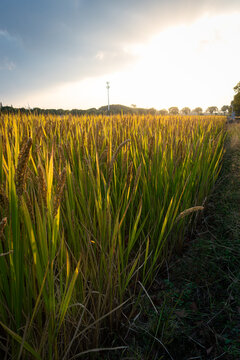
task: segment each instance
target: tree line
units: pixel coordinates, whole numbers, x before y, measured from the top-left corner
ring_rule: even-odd
[[[194,114],[199,115],[203,115],[204,113],[203,109],[201,107],[197,107],[191,110],[189,107],[184,107],[180,110],[177,106],[173,106],[168,109],[157,110],[154,108],[147,109],[143,108],[138,108],[134,103],[130,107],[119,104],[112,104],[110,107],[110,114],[129,113],[135,114],[170,115],[176,115],[180,114],[187,115]],[[43,114],[45,115],[50,114],[63,116],[64,115],[73,115],[96,114],[94,115],[103,114],[109,114],[108,106],[103,106],[97,109],[95,108],[91,108],[86,110],[78,109],[67,110],[61,109],[43,109],[36,107],[32,109],[20,108],[15,108],[12,106],[3,106],[0,101],[0,112],[5,113],[11,113],[15,114],[20,113],[27,114],[31,113],[36,115]],[[230,105],[223,105],[219,110],[217,106],[210,106],[206,109],[205,113],[213,114],[219,114],[220,112],[225,115],[230,115],[233,110],[236,116],[240,116],[240,81],[234,88],[235,95]]]
[[[31,108],[33,109],[25,108],[16,108],[12,106],[2,106],[0,102],[0,112],[5,113],[11,113],[15,114],[20,113],[25,114],[29,114],[29,113],[37,115],[42,114],[46,115],[48,114],[64,116],[65,115],[78,115],[93,114],[97,115],[104,114],[108,114],[108,106],[103,106],[98,109],[92,108],[86,110],[78,109],[67,110],[61,109],[51,109]],[[192,110],[188,107],[185,107],[181,109],[175,106],[170,107],[168,110],[166,109],[157,110],[154,108],[147,109],[145,108],[130,107],[118,104],[111,104],[110,107],[110,114],[128,113],[137,114],[168,115],[176,115],[180,114],[185,115],[195,114],[199,115],[204,114],[202,107],[197,107]],[[206,113],[213,114],[217,114],[220,112],[216,106],[211,106],[206,109]],[[221,111],[224,115],[229,113],[231,109],[231,106],[224,105],[221,109]]]
[[[161,115],[165,115],[169,114],[174,115],[180,114],[187,115],[193,114],[202,115],[205,113],[214,114],[219,114],[221,112],[220,111],[225,115],[231,111],[231,106],[225,105],[223,106],[222,106],[220,110],[219,110],[217,106],[211,106],[207,108],[205,112],[203,110],[201,107],[197,107],[192,110],[188,107],[184,107],[180,111],[178,107],[171,107],[167,110],[165,109],[159,110],[159,112]]]

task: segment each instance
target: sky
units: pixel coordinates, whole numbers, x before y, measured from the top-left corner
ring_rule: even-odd
[[[173,106],[194,108],[199,106],[205,109],[209,106],[218,106],[229,105],[234,95],[233,88],[240,80],[240,0],[56,0],[0,0],[0,101],[4,105],[12,105],[16,107],[78,109],[97,108],[107,104],[107,95],[106,82],[110,81],[110,104],[135,105],[139,107],[162,109]]]

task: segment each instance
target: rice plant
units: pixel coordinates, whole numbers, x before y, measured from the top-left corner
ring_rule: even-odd
[[[116,329],[121,319],[122,308],[129,307],[139,291],[137,284],[139,279],[144,286],[148,286],[165,260],[175,251],[180,251],[184,242],[184,233],[194,225],[194,216],[203,209],[205,200],[211,191],[219,173],[224,149],[225,129],[225,117],[187,117],[130,115],[65,117],[34,115],[2,115],[0,120],[0,256],[0,344],[3,354],[12,359],[69,359],[82,352],[101,347],[107,329]]]

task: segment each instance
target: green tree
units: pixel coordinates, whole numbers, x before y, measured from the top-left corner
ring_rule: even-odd
[[[236,116],[240,116],[240,92],[238,92],[234,97],[232,102],[231,104],[233,105],[233,109],[235,113]]]
[[[155,115],[157,111],[156,110],[155,108],[150,108],[149,110],[148,108],[148,113],[152,115]]]
[[[203,109],[201,107],[197,107],[192,111],[198,114],[199,115],[203,113]]]
[[[184,107],[181,111],[182,114],[186,115],[190,114],[191,110],[189,107]]]
[[[218,112],[218,107],[216,106],[211,106],[209,107],[208,107],[206,111],[210,113],[210,114],[214,114],[212,113],[216,112],[214,113]]]
[[[179,114],[179,110],[178,107],[171,107],[167,110],[169,110],[169,114],[174,115],[175,115]]]
[[[223,107],[222,105],[221,112],[222,110],[224,114],[224,116],[227,111],[229,114],[230,110],[230,106],[226,105],[224,105]]]
[[[169,112],[165,109],[161,109],[160,111],[159,109],[159,114],[162,115],[167,115],[168,113]]]
[[[240,82],[238,82],[236,86],[233,88],[235,92],[235,93],[239,93],[240,91]]]
[[[232,107],[233,105],[233,110],[235,113],[235,115],[240,116],[240,82],[238,82],[236,86],[233,88],[236,94],[235,95],[232,102],[231,103]]]

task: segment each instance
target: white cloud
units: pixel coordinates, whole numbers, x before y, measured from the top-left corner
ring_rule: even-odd
[[[12,35],[6,30],[0,29],[0,40],[1,38],[6,40],[9,41],[15,41],[19,42],[19,39],[16,37]]]
[[[102,60],[103,60],[105,56],[104,52],[102,51],[98,51],[95,57],[97,58],[95,59]]]
[[[1,60],[0,58],[0,70],[5,70],[12,71],[16,68],[16,64],[12,61],[7,58],[5,58]]]
[[[0,37],[7,38],[11,37],[10,36],[8,32],[8,31],[0,29]]]

